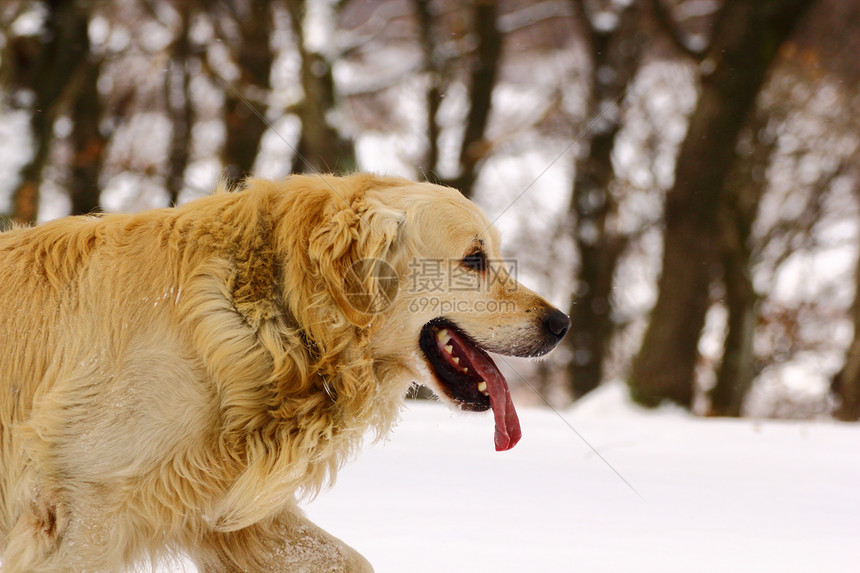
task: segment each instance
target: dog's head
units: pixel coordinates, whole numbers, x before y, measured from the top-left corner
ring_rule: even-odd
[[[569,317],[515,280],[516,262],[502,258],[499,234],[479,208],[452,188],[403,180],[381,179],[379,185],[361,185],[367,189],[359,196],[336,197],[331,204],[336,206],[310,240],[310,255],[324,277],[331,297],[346,319],[359,328],[373,328],[372,354],[382,362],[399,365],[411,378],[427,384],[440,396],[463,410],[478,411],[493,409],[496,421],[496,450],[513,448],[521,435],[507,384],[488,352],[521,357],[540,357],[556,347],[569,328]]]

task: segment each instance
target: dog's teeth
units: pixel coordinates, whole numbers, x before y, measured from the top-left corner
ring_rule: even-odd
[[[448,340],[450,340],[447,329],[441,329],[443,330],[438,331],[436,336],[439,341],[443,343],[447,343]]]
[[[443,350],[449,354],[452,354],[453,348],[453,346],[451,345],[446,345]]]
[[[460,358],[455,356],[452,358],[452,362],[455,364],[459,364]]]
[[[469,372],[467,371],[469,371],[467,367],[464,367],[462,370],[462,372],[465,374]]]
[[[482,379],[482,381],[478,383],[477,387],[479,391],[484,392],[485,392],[487,388],[487,384],[485,380],[484,382]]]

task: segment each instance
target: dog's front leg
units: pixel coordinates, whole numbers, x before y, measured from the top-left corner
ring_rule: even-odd
[[[372,573],[373,569],[364,557],[339,539],[324,531],[296,511],[286,512],[275,518],[263,521],[244,529],[232,532],[206,532],[189,551],[198,568],[200,573],[227,573],[250,572],[285,573]]]

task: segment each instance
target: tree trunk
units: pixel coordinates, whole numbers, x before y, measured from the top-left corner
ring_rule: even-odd
[[[31,132],[34,142],[34,152],[29,162],[22,167],[20,174],[20,181],[13,194],[12,210],[12,218],[16,223],[28,225],[34,223],[38,217],[40,189],[43,171],[48,159],[53,139],[53,130],[54,116],[46,112],[34,111],[30,123]]]
[[[636,34],[637,22],[635,4],[621,8],[617,26],[611,29],[597,29],[592,25],[583,2],[578,0],[574,2],[588,46],[591,63],[590,94],[586,124],[597,126],[587,146],[587,151],[577,158],[569,216],[572,221],[579,261],[574,297],[570,308],[571,330],[565,340],[572,356],[566,371],[572,396],[575,400],[596,388],[601,383],[607,345],[613,330],[611,315],[611,299],[616,263],[625,243],[622,237],[614,236],[606,227],[607,218],[617,208],[609,188],[615,178],[612,157],[616,136],[620,129],[620,113],[605,113],[609,106],[620,108],[624,96],[639,67],[642,48]]]
[[[292,171],[297,172],[350,172],[356,170],[357,164],[353,143],[342,136],[338,130],[329,123],[329,117],[336,106],[334,82],[331,64],[324,55],[310,50],[306,46],[303,26],[305,15],[305,0],[290,0],[285,3],[289,13],[297,49],[301,60],[301,80],[304,93],[303,101],[298,105],[296,110],[301,124],[301,133],[296,155],[293,160]]]
[[[755,373],[753,349],[753,339],[757,318],[757,306],[758,298],[751,281],[749,250],[745,244],[736,244],[732,249],[724,251],[722,256],[728,315],[728,330],[724,346],[722,361],[718,370],[716,384],[710,393],[711,402],[709,414],[713,416],[726,416],[739,417],[742,412],[743,401],[752,384]],[[737,232],[736,239],[746,238],[742,232]]]
[[[248,2],[249,13],[235,19],[240,31],[239,45],[235,53],[236,63],[240,71],[240,77],[235,88],[239,91],[225,90],[224,118],[227,132],[222,157],[228,183],[235,183],[251,173],[259,151],[261,139],[267,128],[267,123],[256,114],[265,115],[264,103],[266,94],[270,92],[270,74],[274,56],[270,42],[273,25],[273,18],[270,0]]]
[[[854,330],[853,340],[847,350],[844,364],[841,370],[834,376],[831,387],[833,394],[839,399],[840,403],[834,413],[835,418],[845,421],[860,421],[860,259],[858,259],[855,275],[855,295],[852,310],[852,315]]]
[[[72,110],[73,130],[71,135],[73,152],[69,190],[71,202],[71,215],[84,214],[100,211],[100,179],[107,139],[101,132],[101,123],[103,112],[102,100],[98,88],[98,80],[101,69],[101,60],[90,54],[81,64],[81,85],[76,95]]]
[[[428,77],[429,84],[425,96],[425,107],[427,150],[423,162],[422,171],[427,180],[434,183],[440,183],[437,170],[439,159],[439,147],[440,127],[438,121],[438,113],[442,99],[442,79],[436,55],[436,43],[434,39],[434,25],[429,6],[429,0],[411,0],[416,14],[421,48],[424,60],[423,64],[424,72]]]
[[[194,111],[190,91],[191,74],[189,69],[191,53],[189,36],[191,15],[191,10],[188,2],[179,2],[176,6],[181,18],[180,29],[171,50],[171,61],[165,73],[165,101],[172,128],[166,183],[166,187],[171,205],[176,205],[185,183],[185,172],[189,163],[192,132],[194,121]],[[231,141],[230,146],[236,145]]]
[[[709,415],[739,417],[742,412],[743,401],[753,382],[755,375],[755,365],[753,347],[755,330],[757,322],[759,297],[752,284],[750,237],[766,181],[757,173],[764,173],[775,150],[776,137],[768,132],[768,124],[775,119],[774,111],[758,109],[744,130],[748,139],[745,146],[751,149],[749,153],[736,159],[735,165],[726,182],[719,218],[720,255],[723,269],[723,283],[725,287],[725,302],[728,313],[728,329],[724,345],[722,360],[718,369],[716,384],[710,392]]]
[[[479,164],[486,156],[490,147],[485,135],[492,104],[492,95],[495,85],[503,44],[503,37],[497,26],[498,9],[496,0],[475,0],[472,19],[472,24],[477,40],[477,46],[470,76],[469,109],[460,150],[459,163],[460,173],[458,177],[446,183],[456,188],[467,197],[471,197],[479,169]]]
[[[713,43],[702,66],[714,69],[702,78],[701,94],[677,159],[675,183],[666,198],[663,264],[658,296],[640,351],[634,362],[629,383],[633,399],[650,407],[668,400],[690,408],[694,395],[694,369],[698,354],[698,342],[709,303],[709,287],[713,277],[720,272],[717,216],[726,175],[732,168],[737,137],[753,105],[776,53],[805,9],[812,4],[810,0],[738,0],[724,3],[716,25]]]
[[[87,60],[89,51],[88,32],[88,4],[82,1],[62,0],[52,0],[45,3],[47,14],[35,57],[22,53],[21,59],[25,64],[13,70],[13,77],[9,80],[14,89],[31,90],[36,99],[31,109],[31,131],[34,143],[34,151],[31,159],[21,170],[19,183],[13,194],[13,220],[25,224],[33,223],[38,216],[39,194],[43,170],[48,161],[53,137],[53,127],[62,105],[62,100],[80,63]],[[16,51],[14,44],[10,49],[10,54]],[[23,43],[30,40],[26,38],[17,40]]]

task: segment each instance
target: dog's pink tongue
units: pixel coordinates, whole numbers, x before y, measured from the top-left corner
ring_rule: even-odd
[[[492,361],[488,358],[483,356],[479,357],[470,357],[473,367],[486,383],[495,420],[495,451],[505,451],[514,447],[522,437],[522,433],[516,412],[506,380]]]

